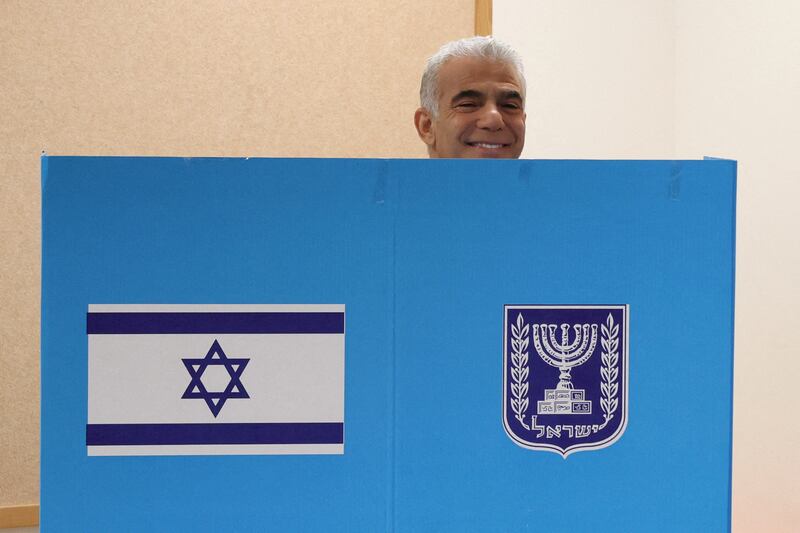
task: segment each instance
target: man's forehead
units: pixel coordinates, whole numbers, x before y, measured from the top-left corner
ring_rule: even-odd
[[[449,60],[441,67],[439,79],[440,96],[452,95],[464,91],[483,91],[489,88],[509,93],[515,92],[524,98],[524,90],[514,67],[510,64],[487,58],[463,57],[457,57]]]

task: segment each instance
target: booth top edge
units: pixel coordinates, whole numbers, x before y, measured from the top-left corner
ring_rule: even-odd
[[[187,156],[171,155],[167,156],[155,155],[91,155],[65,154],[53,155],[42,151],[41,159],[71,159],[75,158],[86,159],[163,159],[193,161],[211,160],[215,161],[228,160],[247,161],[251,160],[298,161],[321,161],[325,160],[338,161],[384,161],[413,162],[428,161],[432,164],[450,163],[463,161],[482,162],[506,162],[510,163],[567,161],[580,162],[716,162],[737,162],[737,160],[723,157],[704,156],[700,158],[681,158],[675,159],[659,158],[545,158],[507,160],[499,159],[438,159],[416,158],[379,158],[313,157],[231,156]]]

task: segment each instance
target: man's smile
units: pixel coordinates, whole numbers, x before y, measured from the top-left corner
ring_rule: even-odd
[[[483,142],[479,141],[471,142],[468,141],[464,143],[468,145],[468,146],[486,149],[497,149],[509,147],[511,143],[495,143]]]

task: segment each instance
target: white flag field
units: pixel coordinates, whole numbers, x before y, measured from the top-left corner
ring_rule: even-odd
[[[344,453],[344,389],[345,305],[153,305],[91,304],[87,314],[88,354],[88,414],[86,435],[87,455],[340,454]]]

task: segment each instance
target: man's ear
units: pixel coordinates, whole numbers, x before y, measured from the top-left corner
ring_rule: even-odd
[[[434,146],[435,137],[433,129],[433,121],[431,115],[426,109],[422,107],[416,110],[414,118],[415,124],[419,137],[430,147]]]

